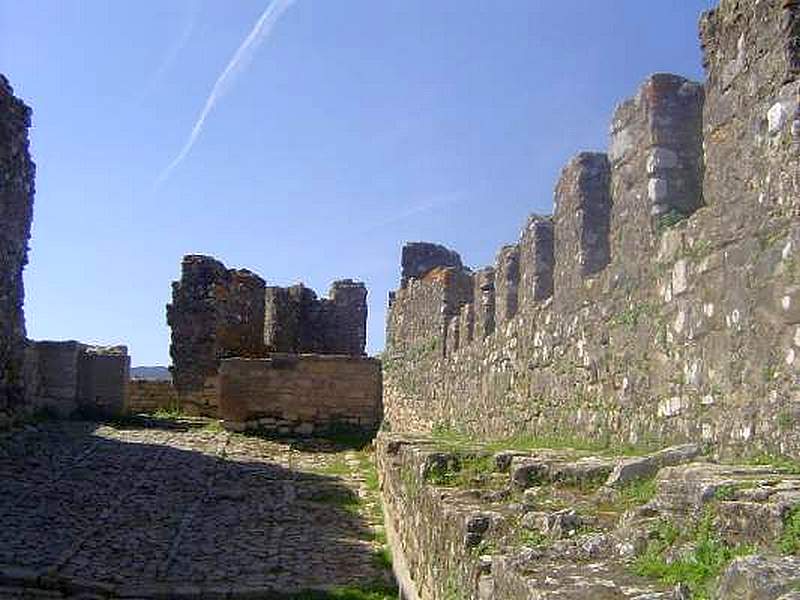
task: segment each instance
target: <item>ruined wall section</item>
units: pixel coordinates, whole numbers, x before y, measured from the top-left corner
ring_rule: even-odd
[[[115,417],[123,415],[127,411],[128,401],[128,384],[130,372],[130,357],[125,346],[95,346],[70,340],[66,341],[29,341],[26,350],[26,393],[27,403],[31,411],[47,413],[66,419],[76,414],[94,417]]]
[[[186,255],[182,262],[181,280],[173,282],[172,303],[167,306],[167,321],[172,330],[170,352],[172,359],[173,382],[185,410],[198,414],[215,415],[218,402],[216,380],[220,359],[233,356],[261,356],[264,352],[263,344],[265,281],[248,270],[229,270],[220,262],[208,256]]]
[[[346,279],[332,282],[328,298],[318,298],[314,291],[299,284],[287,288],[272,286],[266,288],[265,306],[264,345],[268,352],[339,354],[358,356],[364,355],[366,343],[367,289],[363,282]]]
[[[23,270],[26,263],[33,208],[35,166],[30,157],[28,135],[30,125],[31,111],[22,101],[15,97],[7,79],[0,74],[0,427],[6,426],[25,413],[25,385],[23,379],[25,359],[26,335],[23,308],[24,297]]]
[[[384,387],[387,418],[395,430],[449,426],[482,436],[499,437],[520,433],[567,438],[577,436],[617,443],[666,443],[674,441],[703,441],[713,444],[721,454],[779,453],[800,456],[800,397],[797,390],[800,344],[800,282],[795,262],[800,236],[797,224],[798,97],[796,36],[798,12],[797,2],[724,2],[701,21],[708,80],[704,87],[677,76],[658,74],[647,79],[634,98],[621,104],[614,116],[608,155],[581,154],[567,166],[558,185],[554,220],[553,300],[521,300],[514,316],[482,337],[481,326],[505,313],[503,307],[488,314],[478,308],[496,295],[497,279],[473,297],[473,340],[450,352],[406,355],[404,335],[389,337]],[[432,301],[424,318],[395,300],[388,319],[410,332],[434,318],[436,304]],[[438,291],[423,278],[407,281],[416,298],[435,297]],[[521,280],[525,281],[526,260],[520,260]]]

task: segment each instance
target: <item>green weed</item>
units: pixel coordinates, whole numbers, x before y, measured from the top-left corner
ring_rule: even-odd
[[[800,554],[800,505],[797,505],[790,509],[784,518],[784,530],[779,541],[779,546],[782,552],[786,554],[791,554],[796,555]]]
[[[723,569],[733,558],[751,553],[752,549],[748,546],[730,546],[719,538],[714,521],[714,513],[708,509],[687,537],[683,538],[673,523],[663,521],[659,524],[647,549],[635,562],[634,569],[637,574],[656,578],[669,585],[684,584],[688,587],[694,600],[709,600],[712,596],[712,584]],[[688,551],[672,560],[667,560],[667,551],[679,541],[686,543]]]

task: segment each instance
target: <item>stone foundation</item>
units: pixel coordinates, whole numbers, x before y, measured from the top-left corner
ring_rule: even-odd
[[[234,358],[221,361],[219,380],[220,414],[226,428],[235,430],[258,429],[284,434],[291,433],[305,435],[333,430],[342,427],[373,431],[379,427],[382,416],[381,364],[377,359],[340,356],[274,354],[267,358],[257,359]]]

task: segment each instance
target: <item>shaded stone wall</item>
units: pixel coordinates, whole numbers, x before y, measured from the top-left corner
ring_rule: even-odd
[[[45,410],[61,417],[68,417],[79,411],[85,415],[94,415],[108,417],[118,416],[126,413],[130,367],[130,359],[125,346],[94,346],[71,341],[29,341],[26,352],[26,391],[28,404],[31,410]]]
[[[176,409],[179,405],[177,392],[170,381],[158,381],[134,379],[128,382],[128,401],[127,412],[132,414],[139,413],[151,413],[161,409],[167,410]]]
[[[800,137],[796,48],[797,10],[794,2],[726,1],[702,18],[701,31],[708,77],[704,87],[674,75],[656,74],[647,79],[634,98],[622,103],[614,113],[609,154],[581,154],[566,167],[556,188],[552,298],[528,296],[525,270],[530,261],[520,258],[522,284],[516,315],[491,329],[487,324],[507,314],[507,301],[491,309],[508,278],[476,282],[473,307],[461,306],[460,322],[473,320],[473,341],[460,335],[458,348],[434,351],[450,332],[440,285],[427,276],[405,279],[393,298],[387,323],[385,394],[387,417],[393,429],[429,429],[438,423],[492,438],[515,434],[577,435],[618,442],[702,440],[713,444],[722,455],[768,452],[800,456],[800,398],[797,389],[800,343],[800,280],[798,276],[798,141]],[[417,332],[428,331],[424,343]]]
[[[226,428],[235,430],[264,429],[283,434],[291,433],[309,435],[343,425],[373,431],[379,427],[382,415],[381,392],[381,365],[377,359],[336,355],[308,355],[274,354],[267,358],[257,359],[234,358],[222,360],[220,371],[220,414]]]
[[[30,126],[31,111],[24,103],[13,95],[13,91],[7,79],[0,74],[0,428],[7,425],[24,413],[25,396],[23,376],[25,359],[26,335],[23,309],[24,295],[22,272],[26,263],[33,208],[35,167],[29,153],[28,130]]]
[[[287,288],[272,286],[266,288],[264,339],[265,349],[270,352],[308,353],[363,355],[366,343],[367,291],[364,283],[347,279],[332,282],[328,298],[318,298],[313,290],[299,284]]]

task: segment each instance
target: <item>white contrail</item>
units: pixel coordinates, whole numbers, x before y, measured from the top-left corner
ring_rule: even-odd
[[[392,225],[423,213],[436,210],[445,206],[450,205],[463,200],[463,194],[459,192],[454,192],[447,194],[439,195],[434,197],[430,201],[412,206],[383,220],[376,222],[360,231],[361,234],[367,234],[379,229]]]
[[[156,188],[163,183],[188,154],[201,133],[208,116],[221,96],[226,92],[235,78],[252,58],[257,48],[268,36],[277,22],[286,10],[293,4],[296,0],[272,0],[260,17],[248,35],[238,48],[226,67],[216,81],[197,120],[194,125],[188,138],[182,149],[175,158],[161,173],[155,183]]]
[[[179,55],[188,43],[195,28],[198,10],[197,0],[193,0],[191,3],[186,5],[187,9],[181,34],[170,46],[164,56],[159,66],[142,89],[137,99],[137,103],[141,102],[153,92],[166,74],[172,67]]]

